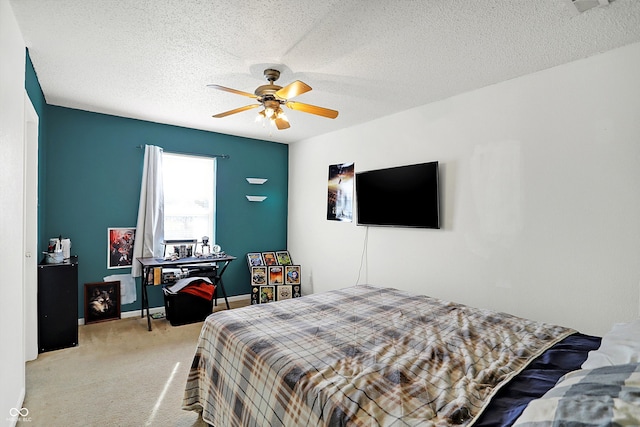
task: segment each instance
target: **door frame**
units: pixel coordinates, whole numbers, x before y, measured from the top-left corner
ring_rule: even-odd
[[[24,217],[23,240],[24,245],[23,268],[23,306],[24,320],[23,324],[24,346],[24,355],[25,361],[37,359],[38,353],[37,287],[38,241],[38,150],[39,128],[39,117],[28,95],[25,90],[24,99],[24,170],[23,193]]]

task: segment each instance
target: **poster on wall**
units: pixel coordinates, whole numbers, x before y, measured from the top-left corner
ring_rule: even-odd
[[[126,228],[108,228],[108,240],[107,263],[107,269],[126,268],[132,266],[133,258],[133,248],[135,236],[135,228],[131,227]]]
[[[354,178],[354,162],[348,163],[337,164],[329,166],[328,186],[327,213],[327,219],[331,220],[347,222],[352,222],[353,214],[353,200]]]

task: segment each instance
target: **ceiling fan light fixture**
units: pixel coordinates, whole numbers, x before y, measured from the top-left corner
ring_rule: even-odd
[[[313,114],[324,117],[333,119],[337,117],[338,113],[337,111],[324,108],[308,104],[290,101],[290,98],[297,96],[312,90],[310,86],[300,81],[295,81],[283,87],[273,84],[280,76],[280,71],[273,69],[265,69],[264,74],[269,84],[260,86],[255,90],[254,94],[233,89],[218,85],[207,85],[208,87],[256,99],[258,103],[238,108],[214,115],[213,118],[221,118],[253,108],[263,107],[256,117],[256,122],[262,121],[264,125],[267,118],[279,130],[290,128],[290,124],[281,106],[284,105],[291,109]]]
[[[265,117],[273,120],[276,113],[276,109],[275,111],[272,107],[266,107],[264,111],[265,115]]]
[[[272,126],[280,130],[286,129],[290,127],[289,121],[283,109],[278,107],[268,112],[266,107],[264,111],[261,111],[257,117],[257,121],[268,122]]]
[[[277,118],[286,121],[287,123],[289,122],[287,117],[284,111],[280,108],[277,112],[276,114]]]

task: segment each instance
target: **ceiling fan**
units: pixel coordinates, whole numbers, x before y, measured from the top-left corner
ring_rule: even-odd
[[[264,109],[258,113],[260,117],[270,120],[279,130],[288,129],[290,125],[281,105],[285,105],[291,109],[317,115],[328,118],[335,119],[338,115],[338,111],[290,100],[291,98],[313,90],[310,86],[298,80],[284,87],[273,84],[280,76],[280,71],[273,69],[266,69],[263,74],[269,83],[258,87],[253,94],[246,92],[214,84],[206,85],[208,87],[256,99],[259,103],[248,105],[211,116],[215,118],[222,118],[233,114],[260,107],[264,107]]]

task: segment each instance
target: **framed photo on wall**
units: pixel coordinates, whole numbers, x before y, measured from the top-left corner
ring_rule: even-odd
[[[293,292],[292,285],[279,285],[281,286],[277,286],[276,293],[276,300],[278,301],[287,299],[291,299],[293,296]]]
[[[251,269],[251,285],[256,286],[267,285],[267,266],[252,266]]]
[[[247,260],[249,268],[253,267],[254,266],[260,266],[265,265],[262,257],[261,253],[257,252],[259,253],[248,253],[247,256]]]
[[[284,284],[284,275],[283,266],[276,265],[274,266],[268,266],[268,285],[279,285]]]
[[[132,267],[133,257],[133,249],[135,237],[135,227],[129,227],[125,228],[108,228],[107,264],[107,269],[128,268]]]
[[[84,288],[84,323],[87,324],[117,319],[121,319],[120,281],[105,282],[85,283]]]
[[[352,222],[353,214],[354,171],[354,162],[348,163],[329,165],[327,206],[327,219],[337,221]]]
[[[279,265],[291,265],[292,261],[289,252],[286,250],[282,251],[278,251],[277,250],[276,255]]]
[[[275,252],[262,252],[263,260],[264,258],[265,265],[269,266],[270,265],[278,265],[278,263]]]
[[[287,285],[300,285],[300,278],[301,274],[299,265],[291,265],[287,266],[284,266],[284,279],[285,279],[284,283]]]

